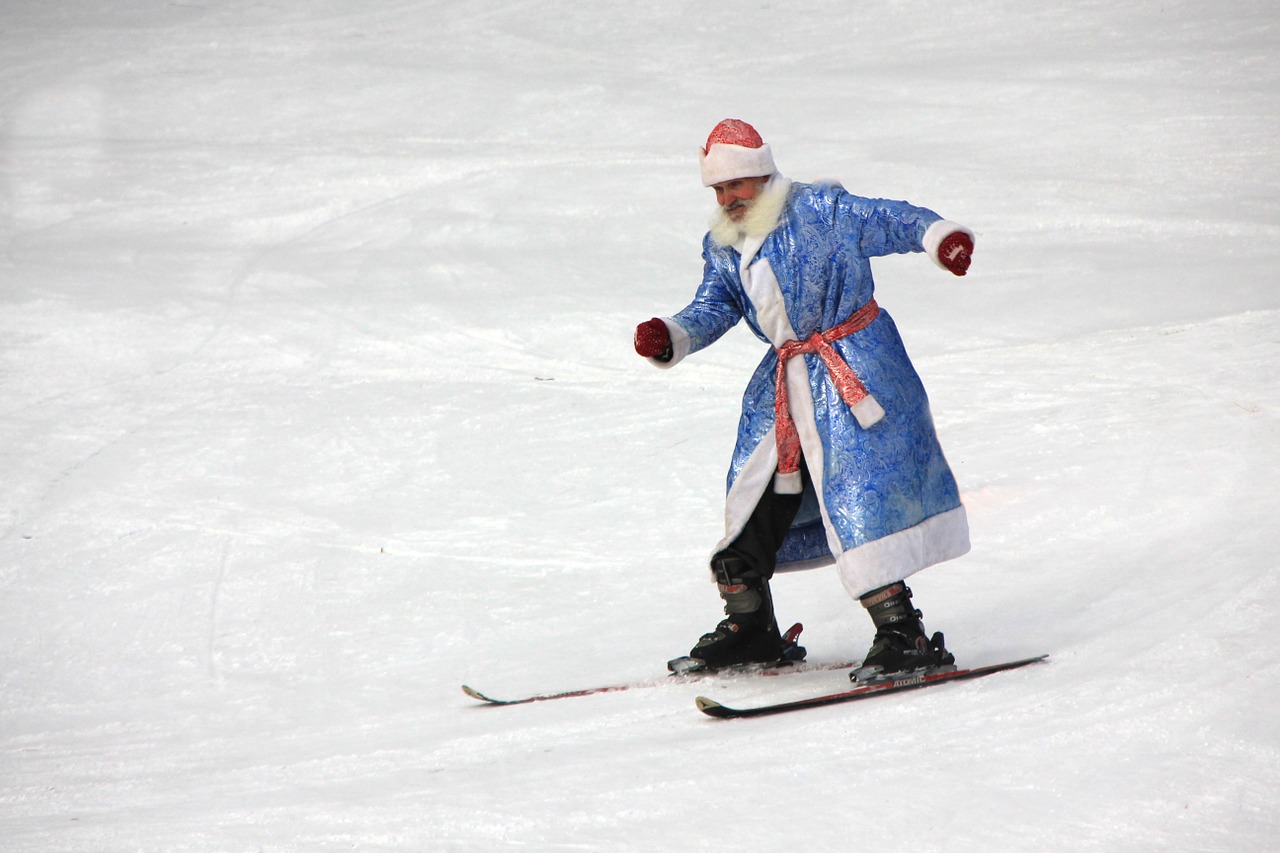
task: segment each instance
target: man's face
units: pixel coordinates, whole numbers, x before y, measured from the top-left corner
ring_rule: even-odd
[[[731,220],[737,221],[742,218],[760,193],[769,177],[752,177],[733,180],[713,185],[717,203]]]

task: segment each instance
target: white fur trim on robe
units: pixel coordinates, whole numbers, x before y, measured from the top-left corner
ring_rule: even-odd
[[[734,485],[726,503],[726,537],[716,548],[716,552],[727,546],[742,531],[760,498],[771,485],[778,494],[799,494],[802,487],[802,480],[798,472],[792,475],[777,474],[776,425],[756,448]],[[804,462],[814,481],[829,545],[834,553],[840,553],[841,543],[822,502],[821,473],[824,468],[824,446],[818,431],[807,366],[803,357],[790,359],[786,366],[786,379],[792,414],[801,446]],[[741,273],[744,291],[756,310],[757,324],[775,347],[799,339],[787,314],[780,286],[768,260],[762,257],[753,263],[744,263]]]
[[[841,553],[836,559],[837,571],[847,592],[856,599],[870,591],[905,578],[929,566],[960,557],[971,549],[965,507],[961,506],[931,517],[914,526]]]

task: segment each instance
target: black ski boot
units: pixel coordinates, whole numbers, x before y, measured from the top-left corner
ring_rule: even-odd
[[[785,640],[777,627],[768,580],[737,556],[721,555],[713,560],[712,565],[721,597],[725,603],[726,618],[719,623],[713,631],[703,635],[686,658],[678,658],[667,663],[670,670],[677,673],[731,667],[747,664],[768,664],[803,660],[806,651],[796,644],[791,631]]]
[[[861,665],[850,673],[851,681],[864,681],[882,677],[892,677],[920,669],[928,668],[951,667],[954,663],[954,656],[946,650],[943,634],[939,632],[928,638],[920,619],[922,614],[911,605],[912,592],[903,582],[899,581],[866,594],[859,599],[869,613],[877,630],[871,647]]]

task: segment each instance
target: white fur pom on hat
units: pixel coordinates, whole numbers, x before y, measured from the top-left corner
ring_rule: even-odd
[[[739,119],[724,119],[713,129],[700,153],[701,176],[704,187],[742,178],[770,176],[776,171],[770,148],[751,125]]]

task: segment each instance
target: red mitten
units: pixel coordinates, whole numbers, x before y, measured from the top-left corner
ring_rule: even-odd
[[[944,238],[938,248],[938,259],[943,266],[957,276],[964,276],[971,264],[974,245],[971,236],[961,231],[955,231]]]
[[[665,323],[657,317],[638,325],[635,332],[634,341],[635,350],[640,355],[647,358],[657,358],[661,360],[669,360],[671,356],[671,341],[669,332]]]

